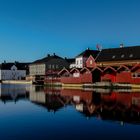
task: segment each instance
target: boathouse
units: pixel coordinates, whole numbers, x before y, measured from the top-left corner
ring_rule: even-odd
[[[101,81],[101,76],[103,72],[103,70],[102,69],[98,67],[96,67],[92,68],[94,69],[85,67],[81,69],[75,68],[71,69],[67,69],[65,68],[61,70],[58,74],[59,75],[61,79],[61,83],[64,84],[85,84],[99,82]]]
[[[140,83],[140,65],[139,67],[140,61],[140,56],[139,54],[140,50],[140,46],[133,46],[129,47],[124,47],[107,49],[103,49],[100,53],[96,59],[97,66],[104,70],[101,76],[101,81],[107,80],[108,81],[120,83],[136,83],[136,84]]]
[[[140,50],[140,46],[134,46],[130,47],[122,47],[118,48],[104,49],[100,51],[96,57],[96,58],[91,55],[86,59],[85,63],[85,67],[81,68],[66,69],[62,69],[60,73],[59,71],[59,74],[61,78],[61,82],[64,84],[68,83],[71,84],[76,84],[93,83],[103,81],[108,81],[114,83],[126,83],[139,84],[140,82],[140,56],[139,54]],[[78,61],[77,64],[79,63]]]

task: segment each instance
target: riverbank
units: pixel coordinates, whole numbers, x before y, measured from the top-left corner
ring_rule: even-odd
[[[64,88],[70,88],[71,89],[76,88],[74,89],[79,88],[77,89],[81,88],[79,89],[86,89],[84,88],[91,89],[101,88],[104,89],[128,89],[126,90],[133,89],[133,90],[138,89],[140,92],[140,84],[125,84],[117,83],[103,82],[96,82],[98,83],[84,84],[63,84],[61,85],[63,89]]]
[[[96,82],[98,83],[82,84],[69,84],[55,83],[51,84],[53,83],[45,83],[44,86],[53,87],[61,87],[67,89],[92,89],[90,90],[98,88],[105,89],[127,89],[127,90],[131,89],[140,91],[140,84],[126,84],[118,83],[102,82]],[[33,84],[32,81],[22,80],[5,80],[0,83],[7,84]]]
[[[32,81],[20,80],[5,80],[0,83],[4,84],[32,84]]]

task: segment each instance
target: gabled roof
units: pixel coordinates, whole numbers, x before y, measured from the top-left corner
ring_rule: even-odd
[[[3,63],[0,65],[0,69],[3,70],[10,70],[11,68],[14,64],[15,63]]]
[[[134,71],[138,68],[140,68],[140,64],[138,64],[134,65],[131,69],[131,71]]]
[[[82,68],[80,71],[82,74],[84,71],[85,70],[89,72],[91,72],[90,69],[89,69],[86,67]]]
[[[15,66],[20,70],[24,70],[28,69],[28,65],[31,63],[21,63],[17,62],[16,64],[15,62]]]
[[[120,70],[124,71],[124,69],[129,71],[130,70],[129,67],[125,66],[126,65],[122,65],[116,69],[118,70],[116,71],[122,71]]]
[[[73,71],[78,71],[76,72],[80,73],[81,68],[72,68],[70,71],[71,74]]]
[[[131,60],[140,60],[140,46],[133,46],[129,47],[117,48],[104,49],[102,50],[96,59],[96,62],[100,62],[111,61],[116,61]]]
[[[90,55],[94,57],[92,58],[96,58],[96,57],[100,51],[96,50],[90,50],[88,47],[88,49],[84,51],[75,57],[81,57],[81,56],[85,57],[89,57]]]
[[[114,67],[110,66],[108,66],[103,70],[104,72],[110,69],[111,70],[115,72],[117,71]]]
[[[60,57],[54,54],[55,55],[49,55],[41,59],[34,61],[33,64],[36,63],[45,63],[52,59],[64,59]]]
[[[98,71],[103,72],[103,71],[100,67],[96,67],[91,70],[92,72],[96,70],[100,70]]]
[[[57,74],[60,75],[64,72],[67,72],[69,74],[70,73],[68,69],[64,68]]]
[[[16,65],[14,66],[16,66],[18,70],[24,70],[28,69],[28,65],[31,63],[22,63],[17,62],[13,63],[3,63],[0,65],[0,69],[3,70],[10,70],[12,66]]]
[[[66,61],[70,64],[76,63],[75,62],[75,58],[65,58]]]

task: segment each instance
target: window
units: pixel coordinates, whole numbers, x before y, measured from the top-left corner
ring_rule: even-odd
[[[80,60],[80,64],[82,64],[82,60]]]
[[[48,64],[48,68],[51,69],[51,63],[49,66]]]
[[[140,78],[140,73],[133,73],[132,76],[134,78]]]
[[[55,65],[52,65],[52,69],[55,69]]]
[[[56,67],[57,70],[59,68],[57,64]]]
[[[122,53],[121,58],[124,58],[124,54],[123,55]]]
[[[137,77],[140,78],[140,73],[139,74],[138,72]]]
[[[90,59],[90,65],[94,64],[93,63],[92,59],[91,61]]]
[[[113,55],[112,58],[113,59],[117,56]]]
[[[78,66],[78,59],[76,63],[77,63]]]
[[[80,73],[73,73],[73,77],[79,77],[80,75]]]
[[[130,54],[129,57],[132,58],[133,56],[133,54]]]
[[[125,72],[129,72],[130,70],[129,69],[125,69]]]

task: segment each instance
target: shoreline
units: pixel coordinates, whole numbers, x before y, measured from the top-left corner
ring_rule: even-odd
[[[104,89],[115,89],[113,90],[122,89],[128,89],[126,90],[132,89],[136,89],[140,90],[140,84],[132,84],[116,83],[100,82],[96,82],[98,83],[93,83],[77,84],[66,84],[60,83],[62,84],[58,83],[60,84],[56,83],[45,83],[44,86],[53,87],[58,87],[56,86],[61,87],[66,89],[70,88],[71,89],[86,89],[84,88],[91,89],[95,89],[99,88]]]
[[[84,90],[86,89],[95,91],[93,90],[97,89],[102,89],[115,90],[119,90],[123,89],[133,91],[139,91],[140,93],[140,84],[127,84],[117,83],[101,82],[96,82],[98,83],[93,83],[77,84],[71,84],[55,83],[45,83],[41,86],[52,87],[57,87],[61,88],[60,87],[64,89],[80,89]],[[5,80],[0,82],[2,83],[0,84],[28,84],[33,85],[33,82],[32,81],[22,80]]]
[[[32,84],[32,81],[20,80],[5,80],[0,82],[3,84]]]

